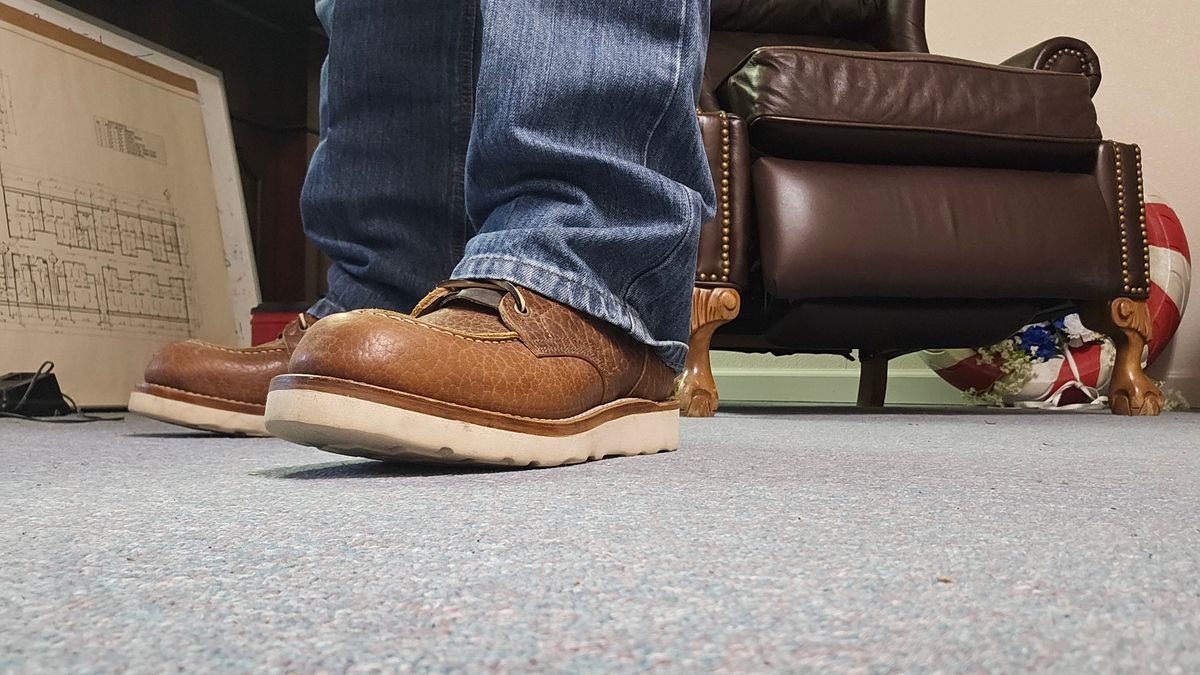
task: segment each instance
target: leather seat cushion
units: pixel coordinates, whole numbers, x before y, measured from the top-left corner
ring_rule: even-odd
[[[1087,78],[1080,75],[986,65],[952,58],[910,53],[849,52],[790,46],[772,46],[755,49],[718,89],[718,99],[726,109],[748,120],[752,142],[761,152],[782,157],[830,158],[841,148],[847,161],[877,161],[882,145],[892,155],[886,161],[936,161],[941,154],[948,161],[1018,144],[1017,158],[1049,144],[1047,161],[1061,153],[1080,160],[1101,136]]]
[[[1094,177],[1084,174],[921,166],[856,165],[762,158],[752,166],[759,230],[764,288],[774,298],[791,301],[819,298],[1053,298],[1078,300],[1103,299],[1121,287],[1120,235]]]

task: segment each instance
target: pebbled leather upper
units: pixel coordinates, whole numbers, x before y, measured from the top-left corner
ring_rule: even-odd
[[[630,397],[665,402],[673,395],[675,375],[652,350],[613,326],[522,288],[524,313],[513,294],[484,288],[466,292],[438,289],[418,305],[412,316],[384,310],[362,310],[328,317],[309,330],[292,356],[289,373],[334,377],[478,409],[540,419],[565,419],[612,401]]]
[[[306,326],[318,325],[317,319],[304,315],[287,325],[276,340],[249,348],[230,348],[198,340],[187,340],[169,344],[154,355],[146,368],[144,379],[147,383],[221,399],[264,405],[272,377],[286,373],[291,354],[300,341]]]

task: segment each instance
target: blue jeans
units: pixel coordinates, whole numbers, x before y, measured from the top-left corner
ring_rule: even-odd
[[[488,278],[509,280],[617,326],[657,350],[668,365],[682,370],[690,323],[690,303],[700,225],[713,215],[715,196],[695,115],[709,21],[707,0],[317,0],[317,11],[331,39],[322,82],[321,140],[313,159],[301,202],[307,235],[331,260],[328,295],[310,311],[317,316],[368,306],[406,311],[442,279]]]

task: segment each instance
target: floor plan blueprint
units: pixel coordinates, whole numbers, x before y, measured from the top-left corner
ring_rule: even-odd
[[[60,179],[35,177],[0,164],[0,188],[6,232],[0,238],[0,319],[7,325],[66,327],[78,332],[111,331],[189,337],[191,323],[186,272],[188,265],[181,220],[170,201],[118,195],[98,187],[75,185]]]

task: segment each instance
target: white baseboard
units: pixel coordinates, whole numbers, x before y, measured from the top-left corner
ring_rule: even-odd
[[[720,399],[725,402],[755,402],[852,404],[856,401],[858,388],[858,370],[853,368],[837,369],[806,369],[714,368]],[[893,370],[889,375],[887,401],[889,405],[958,406],[967,404],[963,394],[943,381],[932,371],[910,370]],[[1173,376],[1168,379],[1167,387],[1182,393],[1192,408],[1200,408],[1200,376],[1183,377]]]
[[[721,400],[727,402],[840,403],[855,403],[858,391],[858,369],[792,369],[718,368],[713,370]],[[909,370],[895,370],[889,374],[887,404],[892,405],[963,405],[965,401],[962,393],[947,384],[931,371]]]
[[[1172,375],[1167,378],[1167,388],[1177,391],[1182,394],[1189,404],[1193,409],[1200,408],[1200,376],[1186,376]]]

